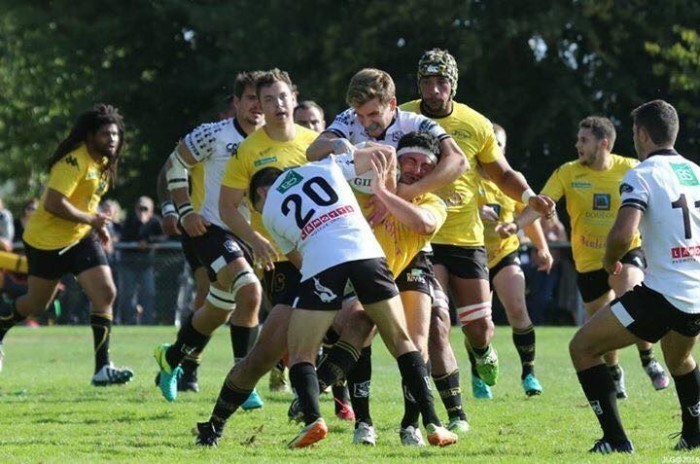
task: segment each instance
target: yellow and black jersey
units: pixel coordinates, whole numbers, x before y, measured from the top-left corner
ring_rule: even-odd
[[[479,206],[488,205],[498,214],[499,222],[505,223],[513,221],[516,213],[521,212],[525,207],[525,205],[512,199],[500,190],[496,184],[489,180],[482,178],[480,180],[479,193]],[[517,235],[513,235],[507,238],[502,239],[495,229],[495,224],[486,222],[484,233],[485,245],[488,257],[488,266],[490,270],[501,261],[504,257],[519,249],[520,243]]]
[[[66,196],[69,202],[76,208],[86,213],[95,214],[102,196],[108,189],[108,178],[104,168],[107,158],[97,161],[92,158],[84,144],[75,150],[67,154],[51,168],[46,190],[52,189]],[[47,250],[61,249],[83,238],[90,232],[91,228],[89,224],[79,223],[58,217],[45,210],[44,206],[46,191],[40,200],[38,209],[30,218],[24,231],[23,238],[29,245],[38,249]]]
[[[484,244],[483,225],[479,217],[476,198],[478,187],[477,161],[483,164],[494,162],[502,156],[495,137],[492,123],[484,116],[466,105],[454,102],[452,113],[445,117],[435,119],[456,142],[466,156],[470,168],[451,184],[433,192],[446,202],[448,209],[448,216],[444,225],[433,239],[431,243],[464,246],[480,246]],[[421,113],[419,99],[401,105],[401,109]]]
[[[434,235],[423,235],[412,230],[400,222],[394,216],[389,215],[386,220],[373,229],[375,235],[385,254],[389,268],[395,277],[399,275],[425,245],[429,243]],[[434,194],[426,194],[414,199],[413,204],[426,209],[433,215],[437,223],[436,234],[445,221],[447,216],[446,204]]]
[[[576,270],[581,273],[602,269],[602,260],[604,255],[607,236],[613,225],[621,202],[620,198],[619,187],[626,172],[638,164],[637,160],[612,154],[612,163],[609,169],[601,171],[595,170],[583,165],[577,160],[566,163],[557,169],[548,180],[541,193],[550,196],[555,202],[565,196],[567,211],[571,219],[571,244]],[[639,247],[642,243],[638,231],[632,242],[630,249]]]
[[[226,166],[226,170],[222,180],[222,185],[230,188],[242,190],[248,192],[250,181],[254,174],[261,169],[268,167],[275,167],[281,169],[307,164],[306,151],[309,145],[318,137],[318,133],[296,124],[296,137],[290,141],[282,142],[271,139],[262,127],[248,136],[239,146],[237,151],[229,160]],[[269,240],[274,244],[263,224],[261,215],[251,207],[251,227]],[[283,255],[279,255],[281,260],[285,259]]]

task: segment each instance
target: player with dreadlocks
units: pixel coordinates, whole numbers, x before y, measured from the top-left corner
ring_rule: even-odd
[[[26,318],[44,312],[55,296],[60,278],[67,273],[75,275],[91,303],[90,321],[94,337],[95,369],[91,384],[98,386],[104,386],[127,383],[133,376],[132,370],[114,367],[109,358],[109,345],[112,322],[112,306],[116,296],[115,284],[102,247],[111,240],[105,226],[112,218],[98,212],[98,205],[109,184],[114,185],[124,140],[124,122],[119,110],[111,105],[99,104],[80,115],[70,133],[59,145],[49,160],[49,178],[38,209],[28,222],[23,237],[28,263],[28,293],[16,300],[11,310],[0,314],[0,357],[4,337],[12,327]]]

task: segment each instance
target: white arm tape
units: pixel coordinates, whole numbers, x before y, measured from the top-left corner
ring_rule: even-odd
[[[530,188],[527,188],[522,194],[521,198],[521,202],[526,205],[528,204],[530,198],[535,197],[536,193]]]
[[[176,148],[171,154],[169,158],[170,166],[166,171],[167,189],[171,191],[181,188],[188,188],[189,185],[188,180],[188,170],[189,166],[182,160]]]

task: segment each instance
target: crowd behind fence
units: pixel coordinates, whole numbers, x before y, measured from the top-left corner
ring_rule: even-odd
[[[114,305],[114,323],[121,325],[179,325],[179,321],[189,312],[194,294],[194,281],[185,260],[178,241],[147,244],[147,250],[134,242],[119,242],[114,245],[114,252],[110,257],[110,263],[117,287],[117,300]],[[579,325],[584,319],[583,304],[576,285],[576,275],[568,242],[552,242],[549,247],[558,255],[550,274],[537,270],[530,255],[531,245],[522,245],[520,249],[521,266],[525,274],[527,283],[526,300],[531,319],[537,325]],[[62,289],[53,306],[39,322],[43,324],[87,324],[89,320],[89,302],[72,275],[66,275],[62,280]],[[140,271],[152,270],[153,288],[148,281],[147,272],[143,272],[135,285],[126,281],[134,266],[141,266]],[[494,295],[493,311],[494,323],[507,324],[503,307]],[[153,257],[147,263],[133,262],[131,255],[134,251],[146,252]],[[21,254],[21,242],[14,247]]]

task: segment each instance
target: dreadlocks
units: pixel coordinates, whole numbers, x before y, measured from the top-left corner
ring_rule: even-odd
[[[101,127],[110,124],[114,124],[118,127],[119,133],[119,143],[115,155],[110,157],[107,164],[103,168],[103,173],[107,173],[108,181],[113,187],[116,182],[119,158],[124,142],[124,125],[123,118],[116,107],[105,104],[96,104],[92,109],[80,115],[77,120],[68,136],[62,140],[48,162],[48,168],[50,169],[59,161],[69,153],[75,150],[83,143],[87,142],[87,136],[96,134]]]

